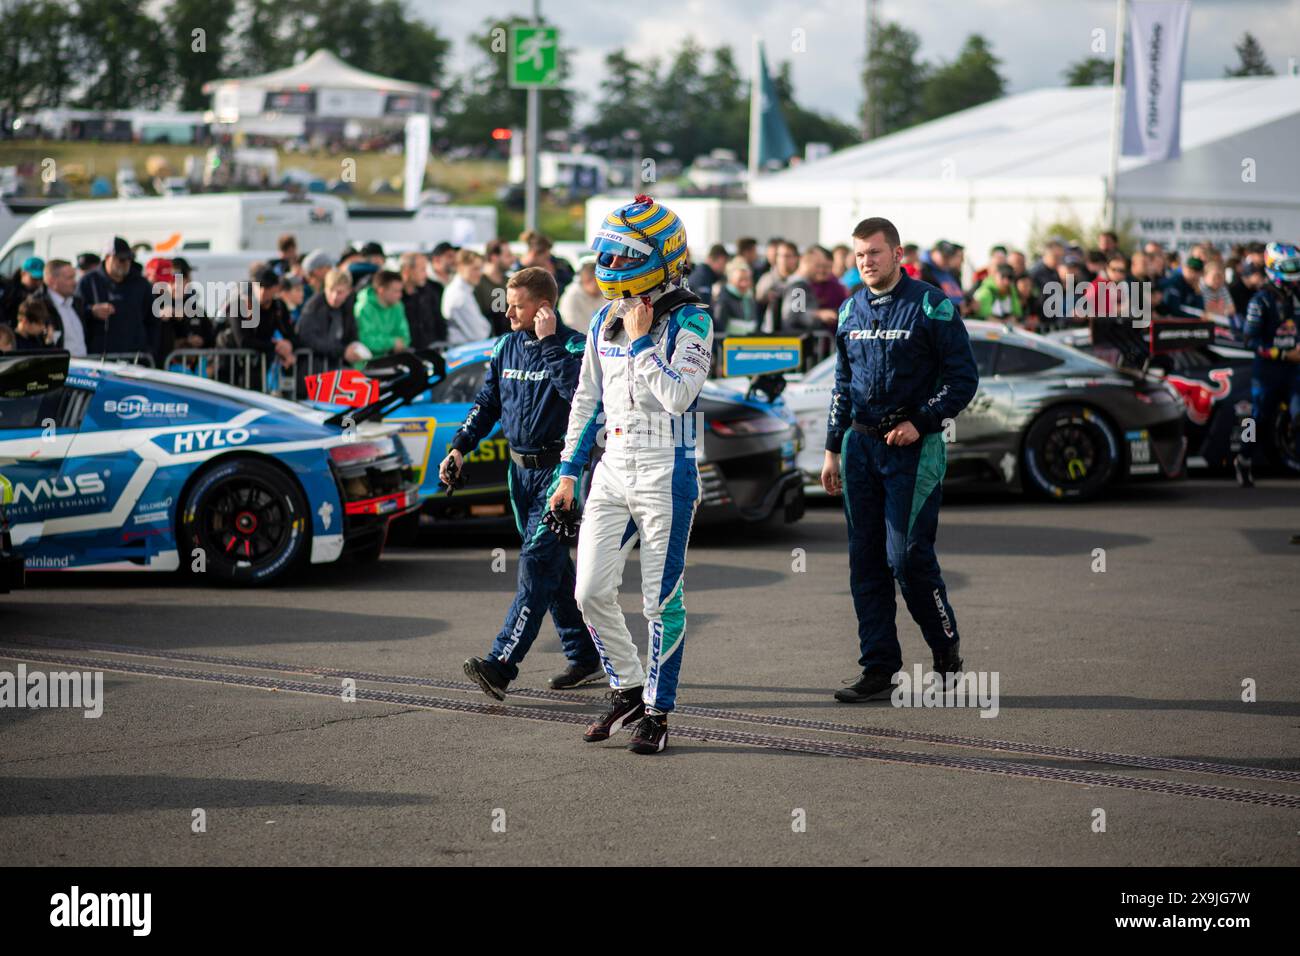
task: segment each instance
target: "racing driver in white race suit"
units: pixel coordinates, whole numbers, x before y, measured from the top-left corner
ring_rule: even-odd
[[[636,722],[628,749],[643,754],[662,752],[667,742],[667,714],[673,710],[685,633],[683,577],[687,544],[700,493],[695,451],[700,435],[694,406],[711,367],[713,335],[710,315],[682,283],[687,254],[685,227],[673,212],[641,194],[606,217],[591,246],[597,253],[596,280],[609,303],[593,316],[568,426],[559,486],[550,503],[553,511],[572,507],[576,485],[602,432],[604,452],[592,476],[578,535],[576,599],[610,682],[609,713],[586,729],[584,740],[599,741]],[[648,660],[644,671],[617,600],[625,563],[639,537],[643,606],[649,634]]]

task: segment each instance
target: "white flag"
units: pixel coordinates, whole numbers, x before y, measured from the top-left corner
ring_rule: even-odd
[[[408,209],[415,208],[422,190],[426,164],[429,156],[431,125],[428,113],[414,113],[407,118],[405,130],[404,206]]]
[[[1158,2],[1133,2],[1129,18],[1129,53],[1126,86],[1125,124],[1122,153],[1128,156],[1143,156],[1153,160],[1176,159],[1180,154],[1180,124],[1182,83],[1187,36],[1191,7],[1191,0],[1158,0]]]

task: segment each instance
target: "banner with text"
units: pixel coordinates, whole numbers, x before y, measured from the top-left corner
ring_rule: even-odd
[[[1156,161],[1180,157],[1181,94],[1187,36],[1191,9],[1191,0],[1139,0],[1131,6],[1129,21],[1129,57],[1126,75],[1124,135],[1122,153],[1127,156],[1142,156]]]

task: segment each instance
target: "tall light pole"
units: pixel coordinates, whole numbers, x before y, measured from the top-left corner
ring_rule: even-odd
[[[879,21],[878,0],[865,0],[865,31],[863,79],[864,103],[862,122],[862,133],[864,141],[876,138],[880,133],[877,91],[873,82],[867,78],[872,65],[872,43],[879,30]]]
[[[527,128],[525,150],[525,228],[529,230],[538,229],[538,140],[541,134],[541,128],[539,102],[539,89],[535,86],[530,86],[526,93]],[[538,27],[541,23],[540,0],[533,0],[533,24]]]

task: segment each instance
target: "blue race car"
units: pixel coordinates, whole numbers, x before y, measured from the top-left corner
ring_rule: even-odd
[[[419,499],[408,456],[394,426],[367,421],[371,413],[394,408],[393,390],[369,407],[342,417],[200,377],[119,364],[69,359],[67,353],[25,352],[0,356],[0,470],[10,501],[0,522],[8,522],[8,549],[23,559],[27,570],[200,570],[220,582],[266,585],[303,562],[328,563],[348,554],[368,561],[380,557],[391,519],[418,507]],[[417,388],[427,384],[420,366]]]
[[[755,523],[775,518],[787,523],[799,520],[804,512],[802,477],[795,461],[803,440],[793,415],[779,397],[770,399],[727,383],[710,381],[702,389],[698,409],[703,414],[704,434],[697,450],[703,495],[698,521],[733,520]],[[505,514],[508,507],[507,469],[510,454],[499,424],[465,460],[465,485],[449,496],[437,475],[438,466],[450,448],[451,439],[465,419],[482,384],[495,340],[455,346],[445,354],[445,368],[429,369],[431,388],[383,420],[401,426],[401,436],[414,465],[424,510],[436,517],[456,518]]]

